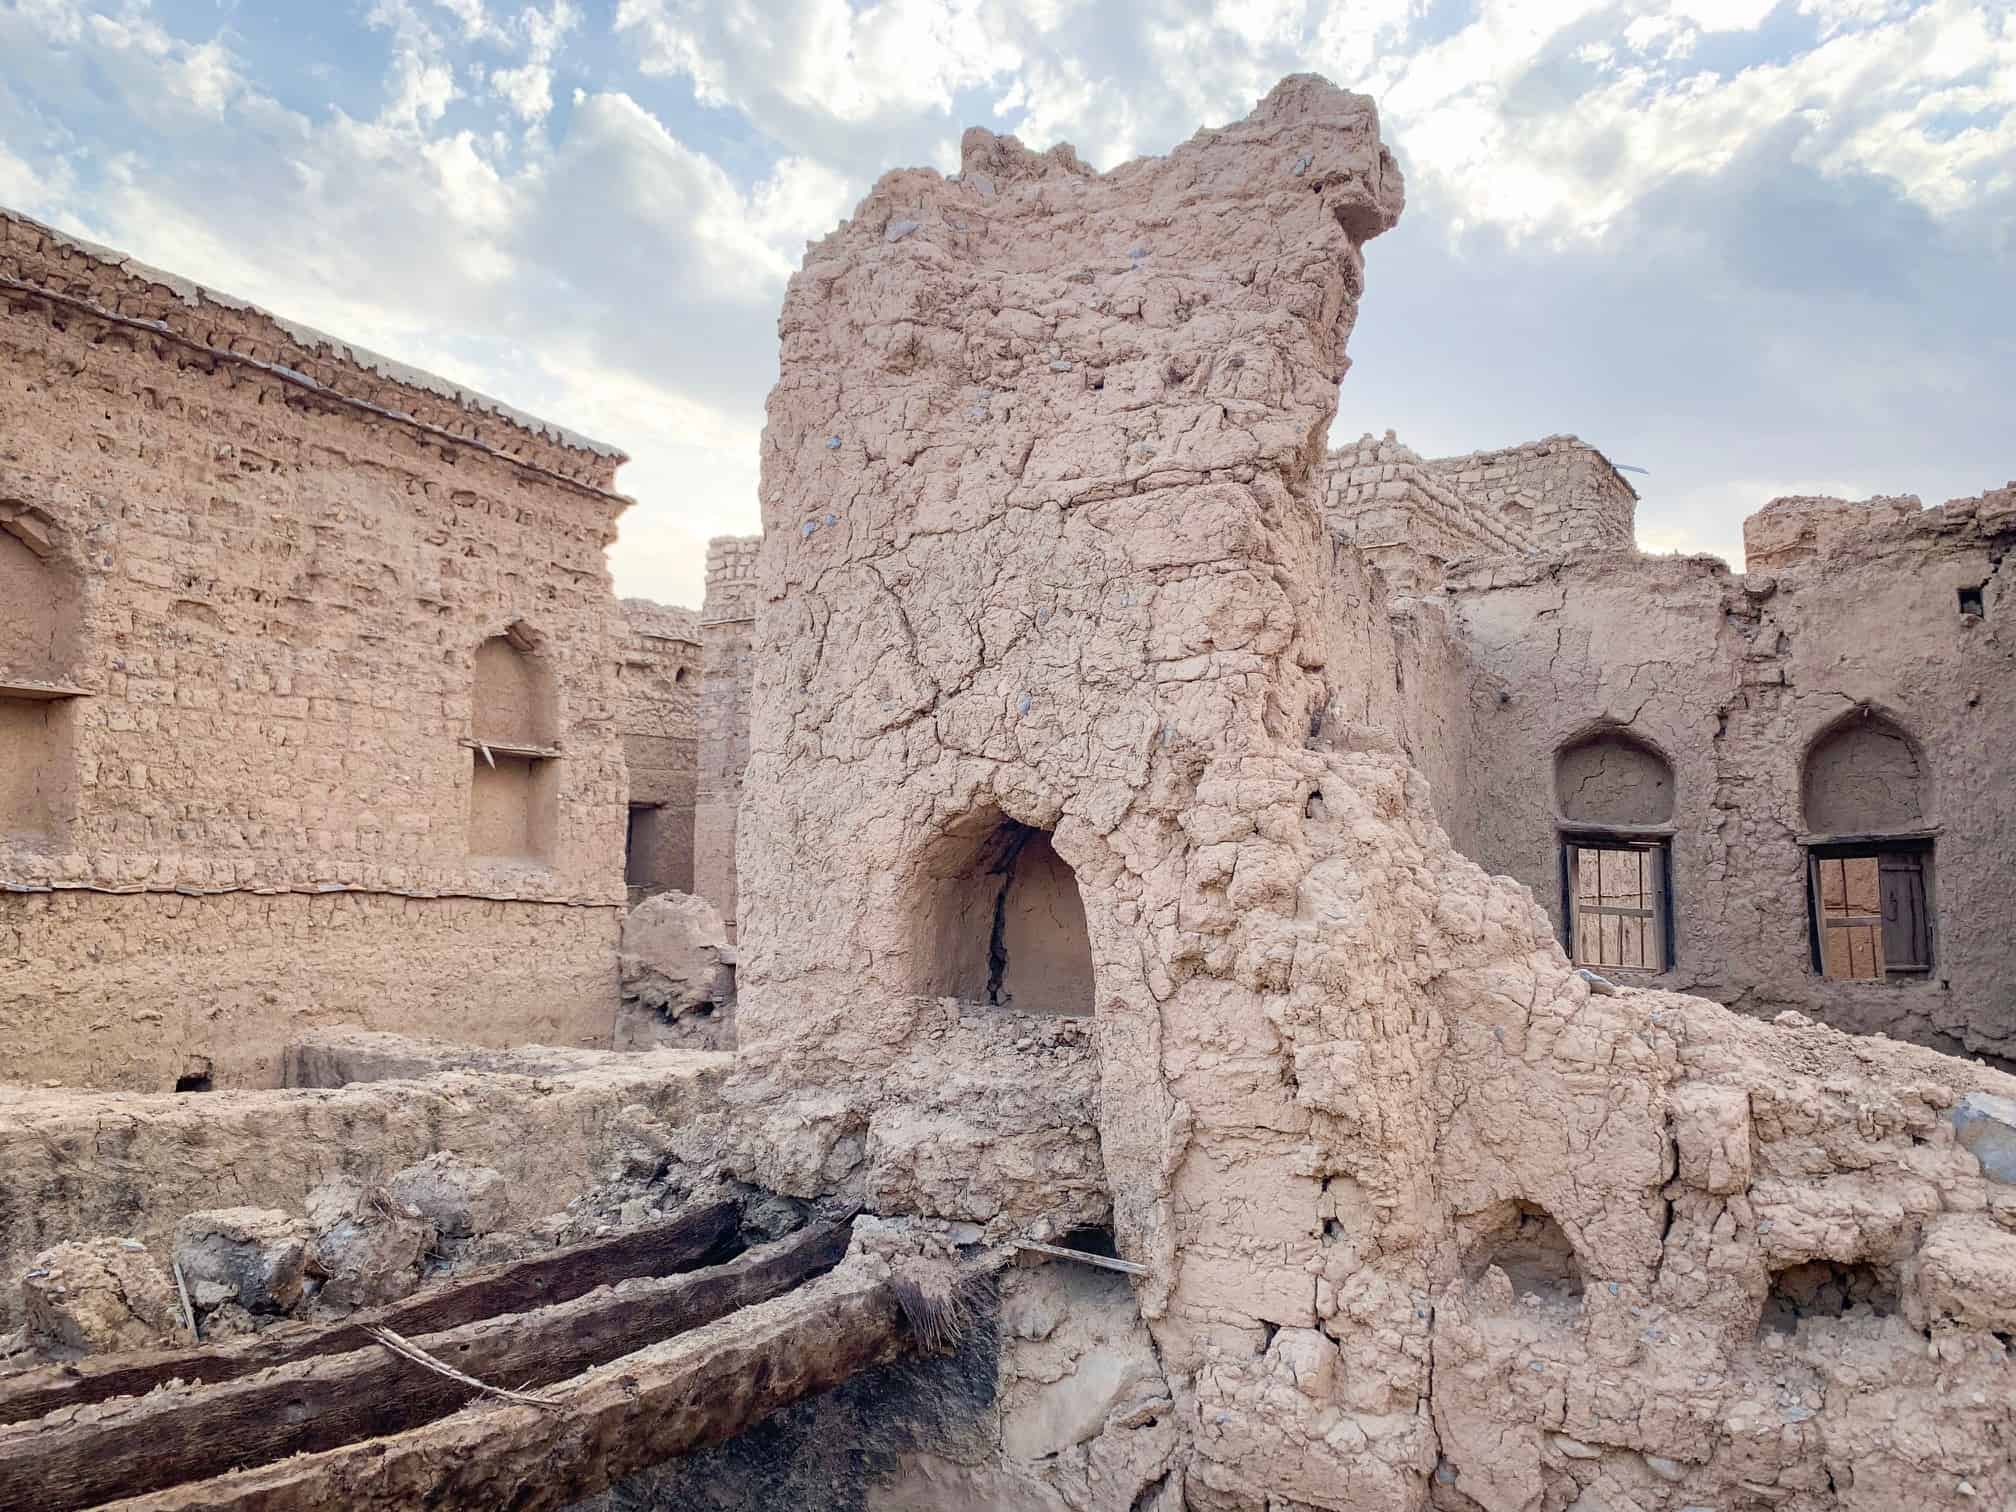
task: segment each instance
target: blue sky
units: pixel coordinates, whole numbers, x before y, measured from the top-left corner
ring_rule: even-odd
[[[1361,0],[1026,0],[294,0],[0,0],[0,202],[625,446],[632,508],[612,556],[619,592],[697,604],[706,536],[754,530],[761,404],[775,373],[775,310],[805,241],[831,228],[888,166],[955,163],[964,125],[1012,130],[1037,147],[1066,139],[1102,168],[1242,115],[1281,74],[1307,68],[1375,96],[1410,185],[1406,218],[1369,250],[1368,286],[1334,440],[1389,428],[1428,456],[1572,431],[1640,468],[1642,545],[1736,554],[1742,517],[1778,492],[1917,493],[1931,504],[2016,475],[2016,11],[2013,0]]]

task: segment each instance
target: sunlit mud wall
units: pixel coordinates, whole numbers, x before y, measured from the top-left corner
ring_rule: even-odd
[[[853,1192],[875,1211],[957,1219],[996,1239],[1111,1224],[1170,1395],[1170,1410],[1102,1415],[1091,1450],[1176,1426],[1153,1479],[1109,1504],[1247,1512],[1749,1506],[1822,1509],[1993,1505],[2016,1496],[2005,1274],[2016,1275],[2016,1206],[1967,1144],[2016,1080],[1926,1050],[1749,1019],[1673,993],[1591,994],[1525,889],[1455,850],[1408,755],[1447,717],[1408,712],[1380,586],[1324,530],[1319,477],[1369,240],[1400,213],[1400,184],[1369,101],[1298,76],[1241,122],[1108,173],[969,131],[960,175],[890,173],[791,282],[766,439],[752,750],[741,813],[741,1042],[729,1096],[747,1120],[742,1172],[787,1193]],[[1014,1506],[1104,1506],[1032,1495]]]
[[[349,1022],[492,1042],[601,1040],[613,1019],[625,790],[615,687],[619,626],[603,555],[625,500],[611,491],[620,454],[18,218],[0,217],[0,579],[9,621],[0,638],[0,1056],[9,1077],[140,1088],[276,1083],[282,1043],[306,1024]]]

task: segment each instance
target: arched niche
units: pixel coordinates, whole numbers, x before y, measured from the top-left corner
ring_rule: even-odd
[[[1672,766],[1660,752],[1620,730],[1603,728],[1586,735],[1557,751],[1555,763],[1556,805],[1561,818],[1578,825],[1632,827],[1670,824],[1674,813],[1675,783]]]
[[[77,636],[81,615],[80,584],[49,550],[43,532],[32,529],[32,519],[13,516],[0,509],[0,646],[0,683],[66,683],[74,680]]]
[[[1052,1016],[1091,1015],[1095,998],[1093,962],[1084,906],[1073,869],[1056,851],[1049,832],[993,814],[975,817],[947,832],[924,863],[912,986],[916,992],[1022,1013]]]
[[[1859,710],[1823,731],[1808,749],[1802,773],[1802,805],[1807,830],[1820,835],[1884,835],[1923,829],[1932,821],[1929,785],[1917,745],[1902,727],[1875,711]]]
[[[544,659],[533,654],[523,634],[491,637],[479,646],[475,655],[471,716],[471,737],[486,744],[547,749],[557,743],[557,721],[551,675]]]

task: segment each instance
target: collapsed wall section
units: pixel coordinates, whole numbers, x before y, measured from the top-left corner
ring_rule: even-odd
[[[741,1050],[728,1094],[756,1135],[738,1156],[762,1184],[1041,1238],[1110,1221],[1168,1385],[1184,1444],[1153,1505],[1400,1512],[1763,1504],[1875,1512],[1901,1493],[1952,1510],[2011,1498],[2009,1307],[1995,1289],[2016,1258],[2016,1209],[1955,1126],[2016,1090],[1986,1068],[1657,992],[1600,991],[1572,972],[1529,892],[1460,856],[1431,812],[1393,675],[1411,653],[1381,629],[1377,578],[1340,572],[1320,514],[1322,448],[1364,273],[1360,245],[1398,215],[1399,185],[1369,102],[1304,76],[1284,81],[1247,120],[1105,174],[979,130],[966,135],[961,176],[891,173],[791,282],[766,436],[752,753],[742,817]],[[1046,836],[1082,906],[1092,962],[1092,1018],[1036,1017],[943,965],[1009,954],[1003,861],[1024,829]],[[1953,1428],[1933,1447],[1914,1428],[1932,1415]]]
[[[625,779],[616,680],[616,612],[603,555],[626,500],[610,490],[621,454],[14,216],[0,215],[0,577],[34,629],[0,644],[0,1035],[12,1076],[168,1089],[200,1058],[220,1085],[272,1083],[282,1038],[308,1021],[395,1024],[499,1043],[537,1036],[589,1043],[609,1033]],[[319,946],[365,915],[409,921],[356,952]],[[529,915],[542,914],[549,949],[515,955]],[[287,958],[300,945],[320,968],[310,976]],[[52,951],[47,923],[60,917],[68,937]],[[80,950],[110,965],[74,970]]]

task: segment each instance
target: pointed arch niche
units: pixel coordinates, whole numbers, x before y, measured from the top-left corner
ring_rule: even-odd
[[[1806,831],[1811,964],[1817,974],[1835,980],[1899,983],[1930,978],[1935,949],[1933,796],[1923,752],[1901,723],[1864,705],[1821,730],[1807,749],[1801,770],[1801,802]]]
[[[559,745],[556,706],[550,666],[538,653],[539,637],[518,621],[503,634],[484,641],[475,652],[470,721],[471,778],[467,838],[468,855],[475,860],[550,864],[556,849]]]

